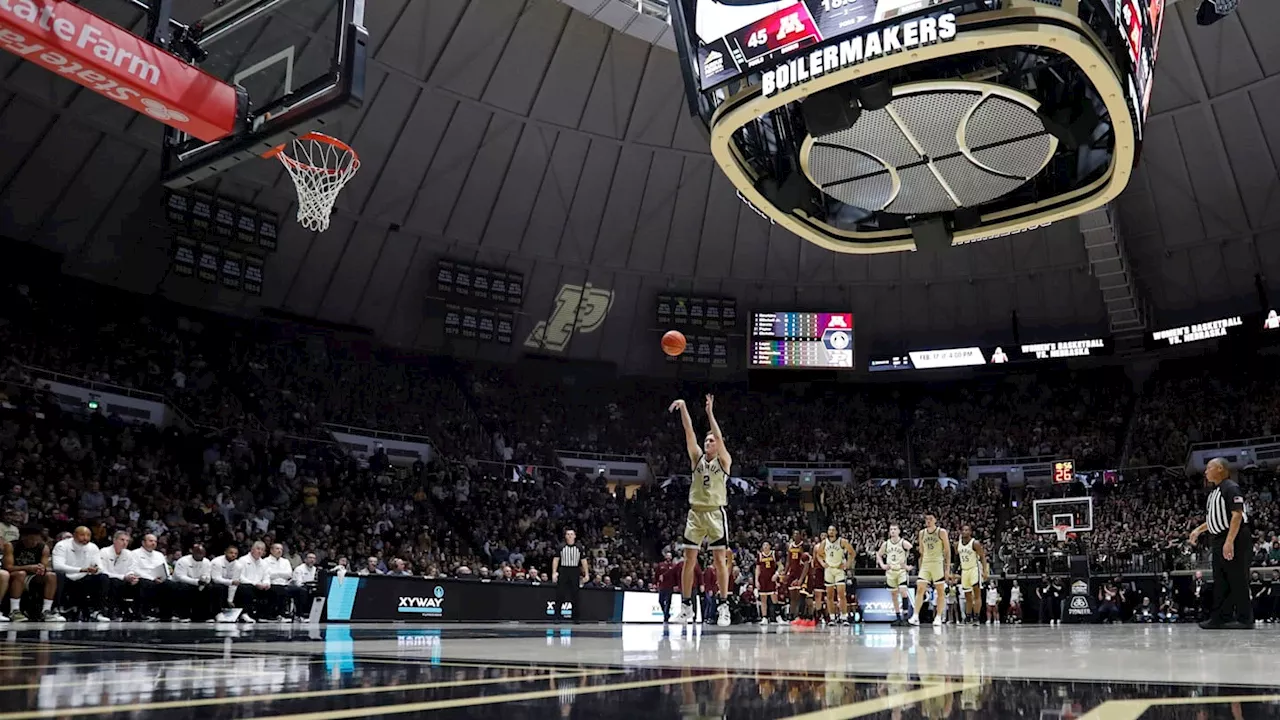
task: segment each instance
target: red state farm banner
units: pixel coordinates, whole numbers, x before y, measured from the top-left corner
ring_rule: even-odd
[[[0,48],[33,62],[117,102],[204,141],[213,141],[231,135],[237,127],[237,89],[203,72],[175,56],[67,0],[0,0]]]

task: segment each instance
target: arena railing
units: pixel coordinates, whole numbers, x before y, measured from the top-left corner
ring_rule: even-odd
[[[1202,471],[1205,462],[1212,457],[1219,454],[1212,451],[1222,450],[1222,455],[1232,461],[1238,461],[1242,464],[1270,462],[1275,463],[1280,457],[1280,435],[1273,434],[1261,436],[1215,441],[1208,441],[1189,444],[1184,462],[1185,470],[1192,472]]]
[[[606,453],[585,452],[581,451],[560,450],[559,449],[554,452],[559,456],[571,459],[604,462],[611,462],[648,463],[648,459],[644,456]]]
[[[214,426],[207,423],[196,422],[191,416],[182,409],[175,399],[164,394],[92,380],[84,377],[60,372],[36,366],[20,364],[19,366],[34,378],[71,385],[94,391],[138,399],[165,405],[169,409],[188,427],[205,431],[220,431]]]
[[[804,461],[782,460],[769,460],[764,463],[765,466],[789,469],[849,469],[851,464],[846,461]]]
[[[439,450],[428,436],[391,431],[380,430],[337,423],[320,423],[324,428],[336,432],[383,440],[391,440],[403,442],[425,444],[431,446],[438,454]]]
[[[1026,465],[1046,463],[1051,463],[1064,458],[1060,455],[1053,454],[1046,455],[1011,457],[1004,457],[1000,458],[990,457],[981,458],[976,456],[968,458],[970,467],[977,465],[983,466]]]
[[[134,388],[96,381],[84,377],[59,372],[35,366],[21,365],[33,377],[80,387],[91,390],[150,401],[162,404],[170,404],[168,398],[164,394],[140,390]]]

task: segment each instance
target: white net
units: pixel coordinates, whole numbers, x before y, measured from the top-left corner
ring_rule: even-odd
[[[324,232],[329,226],[332,209],[340,192],[360,168],[360,161],[355,151],[343,142],[319,133],[308,133],[277,149],[273,153],[288,171],[295,185],[298,195],[297,221],[312,232]]]

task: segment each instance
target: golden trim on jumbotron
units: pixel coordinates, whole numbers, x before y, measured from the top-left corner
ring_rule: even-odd
[[[1125,188],[1133,172],[1137,134],[1125,100],[1125,91],[1114,63],[1101,52],[1099,39],[1078,18],[1049,6],[1011,8],[959,17],[956,37],[949,42],[917,48],[838,70],[778,92],[766,99],[756,85],[723,102],[711,120],[711,149],[713,157],[729,179],[745,198],[783,227],[807,241],[836,252],[864,255],[916,249],[910,230],[901,229],[866,232],[843,231],[809,217],[802,211],[783,213],[755,189],[751,170],[743,161],[732,140],[733,134],[755,118],[821,90],[908,64],[989,49],[1018,46],[1034,46],[1056,51],[1072,59],[1088,78],[1107,107],[1116,139],[1111,164],[1102,177],[1086,186],[1042,201],[981,216],[986,220],[1027,213],[1050,203],[1057,207],[1012,221],[998,222],[953,234],[953,246],[999,235],[1011,234],[1077,216],[1110,202]],[[964,29],[976,23],[1011,18],[1023,21],[1017,25],[971,30]],[[1037,23],[1040,18],[1073,25],[1075,32],[1062,26]]]

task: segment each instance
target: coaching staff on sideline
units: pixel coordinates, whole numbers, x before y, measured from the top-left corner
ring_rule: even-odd
[[[575,624],[578,620],[578,610],[581,585],[588,580],[588,560],[583,554],[580,547],[576,545],[576,531],[567,528],[564,536],[565,542],[552,563],[552,579],[556,586],[555,596],[554,621],[560,623],[563,605],[565,601],[571,602],[571,618]],[[575,573],[571,568],[579,570]]]
[[[1251,532],[1242,489],[1230,476],[1228,465],[1223,458],[1215,458],[1206,464],[1205,477],[1214,488],[1207,499],[1206,521],[1192,531],[1189,540],[1194,545],[1202,533],[1209,532],[1212,539],[1212,574],[1214,585],[1213,607],[1209,619],[1199,625],[1205,629],[1250,629],[1254,628],[1249,582],[1249,565],[1252,547]]]

